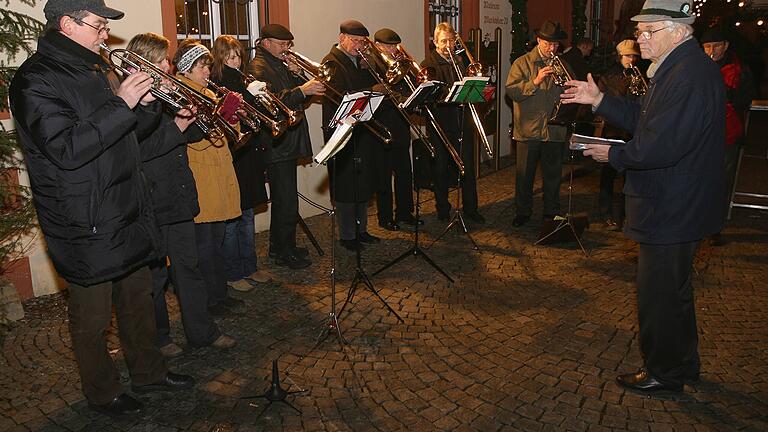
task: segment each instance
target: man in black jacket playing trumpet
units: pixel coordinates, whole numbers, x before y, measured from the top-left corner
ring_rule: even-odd
[[[312,156],[312,149],[307,120],[303,117],[298,123],[289,127],[280,137],[272,138],[268,130],[261,130],[262,137],[267,143],[267,170],[270,187],[271,203],[270,238],[269,256],[276,260],[276,264],[294,269],[305,268],[311,264],[307,249],[296,246],[296,227],[299,215],[297,185],[297,160]],[[273,93],[291,110],[301,111],[310,97],[323,94],[325,89],[323,84],[315,79],[304,82],[296,75],[299,71],[295,64],[286,60],[286,53],[292,47],[294,36],[287,28],[278,24],[268,24],[261,29],[261,36],[255,49],[254,59],[250,62],[249,71],[257,80],[265,82],[269,91]]]

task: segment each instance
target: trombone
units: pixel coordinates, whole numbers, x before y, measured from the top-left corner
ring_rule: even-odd
[[[288,125],[286,120],[282,120],[278,121],[271,118],[243,100],[237,113],[240,120],[254,130],[258,130],[260,124],[265,124],[269,126],[272,136],[277,137],[283,134]],[[216,84],[208,79],[208,84],[218,96],[219,94],[222,99],[232,92],[225,87]]]
[[[277,117],[281,111],[285,114],[288,126],[295,126],[304,116],[303,111],[299,110],[292,110],[287,106],[273,93],[265,87],[258,90],[263,93],[261,93],[254,95],[256,99],[273,117]],[[241,75],[246,85],[247,86],[258,80],[253,75],[245,73],[238,69],[236,69]]]
[[[238,147],[244,144],[250,137],[251,133],[243,133],[235,128],[218,113],[224,100],[213,98],[189,86],[177,78],[167,73],[139,54],[123,49],[111,49],[103,42],[99,47],[108,54],[108,59],[116,71],[125,77],[137,71],[146,72],[153,81],[150,88],[150,93],[157,99],[177,110],[193,107],[197,109],[195,124],[214,142],[227,138],[233,142],[233,147]]]
[[[448,50],[450,60],[455,70],[459,80],[463,79],[465,75],[458,66],[455,56],[462,51],[466,53],[469,63],[466,69],[466,75],[471,76],[482,76],[484,72],[484,68],[482,64],[476,61],[470,52],[465,43],[457,32],[456,38],[462,49],[455,51],[451,49]],[[480,117],[474,104],[468,103],[473,123],[489,158],[493,158],[493,151],[486,134]]]
[[[399,104],[396,99],[395,92],[390,86],[388,82],[379,74],[373,61],[371,61],[365,53],[357,49],[358,54],[367,65],[369,72],[380,85],[385,89],[387,96],[391,101],[393,105],[415,134],[425,145],[433,158],[435,157],[435,148],[423,131],[411,122],[407,114]],[[367,47],[366,51],[378,53],[380,57],[386,62],[388,57],[381,51],[370,40],[366,39],[367,43]]]
[[[401,79],[405,81],[411,91],[415,91],[417,87],[415,82],[420,83],[428,81],[435,71],[431,68],[422,68],[405,49],[399,43],[396,47],[398,53],[393,60],[387,72],[388,79],[395,82]],[[450,139],[438,122],[433,112],[430,107],[425,105],[423,108],[427,115],[427,119],[448,153],[458,168],[462,176],[465,172],[465,166],[460,156],[453,145],[451,144]],[[387,55],[380,51],[385,56]]]
[[[332,78],[332,73],[330,69],[327,65],[315,62],[304,56],[294,51],[288,50],[283,61],[287,68],[289,59],[299,67],[302,73],[296,75],[301,79],[308,81],[311,79],[316,79],[324,84],[326,89],[331,91],[336,97],[335,98],[326,93],[324,96],[332,103],[338,105],[343,97],[342,93],[333,87],[329,83]],[[390,144],[392,140],[392,135],[388,128],[372,117],[369,121],[362,123],[376,138],[386,144]]]

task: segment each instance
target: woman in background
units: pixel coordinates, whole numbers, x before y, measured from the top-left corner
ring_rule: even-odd
[[[244,145],[232,151],[233,163],[240,191],[241,216],[226,223],[223,249],[226,266],[226,278],[232,288],[239,291],[249,291],[253,289],[251,282],[265,283],[270,281],[270,277],[263,271],[258,271],[254,239],[255,234],[254,223],[254,208],[267,202],[264,173],[266,167],[265,158],[265,143],[259,142],[259,135],[255,130],[251,139]],[[246,102],[255,107],[254,96],[247,91],[242,71],[243,63],[243,47],[235,37],[227,35],[217,37],[213,45],[213,64],[211,70],[211,80],[217,85],[241,94]],[[248,126],[241,125],[244,129]]]

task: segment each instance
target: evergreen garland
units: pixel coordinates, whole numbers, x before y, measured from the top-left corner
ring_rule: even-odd
[[[523,55],[527,52],[528,44],[530,40],[529,28],[527,14],[527,0],[508,0],[512,6],[511,27],[511,42],[510,63],[514,62],[517,58]]]
[[[572,0],[572,30],[573,32],[571,41],[573,46],[581,39],[584,37],[586,30],[587,17],[586,12],[586,8],[587,0]]]
[[[0,275],[4,274],[5,266],[9,264],[23,252],[21,242],[24,236],[34,225],[35,216],[29,189],[21,186],[10,180],[14,177],[14,171],[24,163],[20,158],[21,153],[15,131],[6,129],[0,122]],[[44,28],[42,23],[24,14],[11,11],[8,7],[11,0],[0,0],[0,3],[5,3],[5,8],[0,9],[0,50],[4,55],[0,60],[0,111],[8,110],[8,89],[16,69],[7,64],[21,52],[33,54],[29,42],[41,34]],[[17,0],[33,7],[36,0]]]

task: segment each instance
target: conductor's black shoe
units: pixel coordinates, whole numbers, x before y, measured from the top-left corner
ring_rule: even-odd
[[[299,247],[293,247],[293,254],[301,258],[306,258],[309,256],[309,252],[307,248]],[[274,259],[278,258],[279,253],[270,246],[268,253],[269,258]]]
[[[616,378],[617,383],[622,387],[631,390],[645,392],[668,391],[678,392],[683,390],[683,385],[678,383],[665,383],[652,376],[645,369],[641,369],[634,373],[621,375]]]
[[[382,240],[380,238],[372,235],[366,232],[359,234],[359,238],[360,242],[371,244],[378,243]]]
[[[401,228],[400,227],[397,223],[391,220],[389,221],[380,221],[378,225],[382,228],[389,231],[397,231]]]
[[[143,403],[127,394],[123,393],[108,403],[99,405],[93,404],[89,404],[90,408],[98,412],[111,416],[119,416],[124,415],[137,414],[143,410]]]
[[[477,224],[483,224],[487,221],[485,219],[479,212],[475,211],[465,211],[465,216],[471,221]]]
[[[362,245],[357,241],[353,239],[351,240],[346,240],[342,239],[340,240],[339,241],[340,245],[346,249],[353,252],[357,251],[358,249],[362,249]]]
[[[287,267],[294,270],[302,269],[311,266],[311,261],[305,257],[301,257],[293,251],[289,252],[289,253],[278,256],[275,261],[275,264],[279,266]]]
[[[410,214],[404,218],[400,218],[396,221],[406,225],[413,226],[419,225],[420,226],[424,224],[424,221],[420,219],[416,219],[413,215]]]
[[[166,376],[162,379],[153,383],[144,385],[132,385],[131,388],[134,393],[146,393],[160,391],[164,391],[166,392],[183,390],[191,388],[195,385],[195,379],[188,375],[177,374],[172,372],[167,372]]]
[[[530,219],[530,216],[528,216],[516,215],[512,222],[513,227],[518,227],[522,226],[527,223]]]

